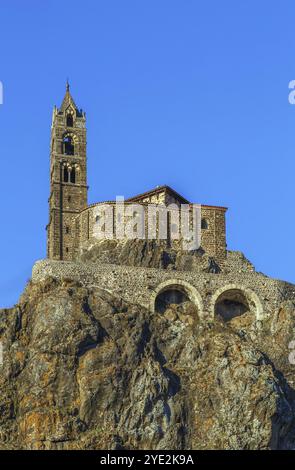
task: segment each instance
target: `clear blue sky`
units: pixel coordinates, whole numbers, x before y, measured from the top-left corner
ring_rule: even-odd
[[[130,196],[161,184],[168,184],[194,202],[228,206],[227,221],[228,249],[242,250],[258,269],[269,275],[295,282],[294,261],[294,242],[295,106],[288,103],[288,84],[295,76],[294,27],[295,1],[252,0],[242,1],[154,0],[145,1],[131,0],[70,0],[0,0],[0,78],[4,87],[4,103],[0,107],[0,153],[1,157],[0,306],[5,307],[14,304],[31,274],[33,262],[46,256],[46,225],[48,221],[49,171],[49,143],[52,106],[62,102],[66,78],[70,79],[72,93],[78,105],[87,112],[89,202],[113,198],[117,195]]]

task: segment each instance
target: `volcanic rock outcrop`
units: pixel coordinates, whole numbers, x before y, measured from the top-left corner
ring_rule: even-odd
[[[294,367],[289,360],[289,344],[294,338],[295,314],[294,300],[285,296],[272,314],[257,320],[251,305],[238,296],[221,297],[214,317],[207,318],[185,289],[177,290],[175,285],[158,293],[154,309],[126,298],[99,285],[99,278],[91,285],[86,278],[55,274],[53,262],[50,273],[33,276],[16,306],[0,311],[0,336],[3,352],[0,379],[0,444],[3,449],[293,449],[295,444],[295,414]],[[208,272],[208,259],[201,253],[191,254],[192,262],[185,254],[166,252],[157,246],[153,252],[138,245],[134,248],[113,244],[110,252],[104,247],[93,249],[83,254],[79,263],[90,270],[100,263],[114,267],[116,263],[161,270],[163,274],[170,270],[175,278],[178,272],[192,270],[196,259],[199,272],[209,279],[227,274],[231,261],[223,268],[224,272]],[[253,270],[252,265],[245,260],[240,262],[239,269]]]

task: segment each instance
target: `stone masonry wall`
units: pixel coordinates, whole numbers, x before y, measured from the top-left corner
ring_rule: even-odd
[[[38,282],[50,276],[58,280],[71,279],[82,282],[84,285],[100,287],[133,303],[139,304],[152,310],[155,297],[163,287],[178,285],[183,286],[196,304],[205,321],[212,321],[214,317],[214,309],[218,296],[227,290],[240,289],[252,304],[255,311],[257,320],[266,319],[277,311],[281,302],[287,299],[295,300],[295,286],[282,281],[271,279],[262,274],[253,272],[249,269],[219,274],[185,272],[181,271],[102,264],[82,263],[41,260],[34,265],[32,278],[33,282]]]
[[[207,228],[201,230],[201,246],[209,256],[213,257],[222,265],[226,257],[226,244],[225,221],[225,210],[222,208],[207,206],[201,206],[201,219],[206,220]],[[106,204],[114,208],[113,225],[113,229],[109,230],[107,224],[104,232],[106,238],[116,238],[116,214],[115,210],[116,204],[113,202],[108,202],[104,203],[98,203],[88,207],[84,210],[76,217],[73,228],[76,232],[75,246],[79,249],[90,239],[93,239],[93,235],[97,218],[103,213],[104,205]],[[144,207],[145,219],[145,238],[147,238],[148,204],[140,204]],[[173,223],[174,219],[173,212],[171,212],[170,221],[170,227],[171,233],[170,238],[173,238]],[[125,217],[125,224],[133,217]],[[125,202],[126,206],[135,204]],[[180,229],[180,220],[178,226]],[[158,237],[158,228],[157,230],[157,239]]]

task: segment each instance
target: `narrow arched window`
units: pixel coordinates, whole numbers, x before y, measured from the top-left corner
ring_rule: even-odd
[[[69,180],[69,172],[67,167],[65,165],[64,170],[64,176],[63,178],[64,182],[68,182]]]
[[[201,221],[201,228],[204,229],[208,229],[208,222],[207,220],[203,218]]]
[[[73,117],[70,113],[69,115],[68,113],[66,123],[67,127],[73,127]]]
[[[70,181],[71,183],[75,183],[76,181],[76,174],[74,166],[71,171],[70,177]]]
[[[63,140],[63,153],[67,155],[74,155],[74,145],[72,137],[68,136],[65,136]]]

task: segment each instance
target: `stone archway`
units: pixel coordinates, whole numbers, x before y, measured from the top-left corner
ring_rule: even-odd
[[[180,304],[182,302],[189,301],[194,304],[198,312],[200,319],[203,315],[204,310],[202,298],[197,289],[187,282],[182,280],[176,279],[170,279],[163,282],[158,285],[152,295],[150,301],[150,310],[154,313],[156,310],[156,302],[160,299],[161,302],[161,295],[166,293],[170,295],[171,301],[176,304]]]
[[[230,284],[218,289],[214,294],[211,301],[211,312],[212,320],[217,313],[227,321],[235,317],[243,315],[247,311],[251,312],[255,316],[256,320],[261,320],[263,317],[263,307],[259,298],[255,292],[248,288],[234,284]]]

